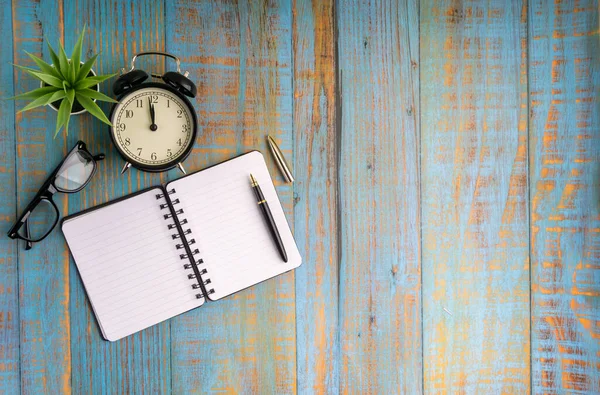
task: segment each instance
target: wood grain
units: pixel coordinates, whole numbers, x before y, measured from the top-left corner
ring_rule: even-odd
[[[337,183],[337,163],[336,86],[335,31],[334,1],[302,1],[296,0],[293,5],[294,101],[294,172],[296,180],[294,184],[294,212],[296,241],[305,263],[296,270],[296,328],[298,393],[314,394],[337,393],[339,388],[338,296]]]
[[[76,393],[100,393],[109,388],[120,393],[168,393],[171,387],[170,360],[170,335],[169,322],[165,322],[136,334],[120,342],[112,343],[103,340],[84,288],[73,261],[71,260],[70,294],[72,390]],[[95,67],[96,72],[103,74],[117,73],[121,67],[129,67],[131,56],[143,50],[164,50],[164,2],[138,1],[135,5],[113,1],[84,0],[64,3],[65,46],[68,52],[75,43],[78,34],[86,22],[87,34],[84,50],[87,57],[97,52],[101,52]],[[143,173],[131,168],[125,175],[119,175],[123,162],[112,145],[107,126],[86,113],[73,120],[70,134],[67,139],[69,148],[79,139],[85,141],[92,153],[104,152],[107,158],[99,164],[98,171],[89,185],[81,192],[69,197],[69,213],[77,212],[151,185],[158,185],[162,178],[157,174]],[[163,60],[150,58],[137,66],[149,71],[163,67]],[[114,78],[100,86],[103,93],[113,96],[111,89]],[[100,103],[106,114],[110,112],[110,104]]]
[[[199,117],[200,135],[190,161],[194,171],[252,149],[259,149],[264,153],[288,219],[293,226],[292,189],[276,176],[277,169],[268,154],[265,139],[267,133],[276,138],[285,154],[291,158],[292,146],[292,22],[291,1],[272,1],[209,2],[203,1],[179,2],[167,8],[167,24],[166,47],[168,51],[182,56],[183,67],[198,84],[198,95],[195,102]],[[173,393],[188,393],[196,391],[234,393],[295,393],[296,382],[294,273],[292,272],[260,284],[220,301],[211,303],[171,320],[171,346]]]
[[[8,61],[33,67],[24,49],[49,60],[45,42],[65,41],[68,53],[85,22],[88,32],[84,57],[102,51],[95,71],[109,74],[128,64],[132,55],[144,49],[166,50],[179,56],[200,90],[195,102],[201,133],[185,168],[191,172],[255,148],[264,153],[304,260],[299,269],[148,329],[116,343],[104,342],[60,230],[26,252],[22,244],[0,236],[0,393],[386,393],[494,393],[595,394],[600,392],[600,193],[600,33],[598,0],[528,1],[416,0],[311,0],[124,2],[114,0],[40,1],[0,0],[1,99],[37,87],[37,82],[11,67]],[[107,153],[92,181],[80,194],[54,196],[63,216],[179,176],[177,171],[154,176],[133,170],[119,176],[122,163],[103,125],[88,114],[72,118],[70,135],[52,139],[56,113],[47,107],[15,115],[24,102],[0,101],[0,221],[7,230],[47,176],[79,138],[94,152]],[[292,163],[297,182],[285,185],[267,149],[265,135],[273,134]],[[138,67],[160,72],[174,65],[148,57]],[[100,88],[110,95],[111,80]]]
[[[0,15],[0,37],[6,37],[0,43],[0,52],[6,57],[0,64],[0,198],[0,228],[4,234],[12,226],[16,216],[16,188],[15,136],[14,131],[15,122],[14,109],[14,102],[3,99],[14,95],[13,84],[13,68],[7,60],[12,60],[13,52],[12,27],[12,11],[10,1],[6,0],[0,0],[0,9],[5,11]],[[16,394],[20,392],[19,311],[18,289],[18,260],[17,243],[0,233],[0,388],[0,392],[8,394]]]
[[[53,232],[42,242],[36,244],[33,249],[25,252],[23,243],[18,243],[19,252],[19,300],[21,371],[21,392],[26,393],[54,393],[69,392],[71,373],[69,297],[69,258],[60,232]],[[16,115],[17,212],[21,212],[53,169],[66,154],[66,144],[63,138],[52,139],[56,113],[46,107]],[[62,38],[63,26],[62,18],[63,12],[62,4],[48,1],[33,2],[13,1],[12,19],[14,42],[13,59],[16,64],[36,67],[23,51],[30,52],[46,59],[50,59],[44,39],[56,44]],[[14,69],[15,93],[21,93],[39,87],[39,82]],[[64,196],[56,196],[54,201],[62,212],[66,212],[67,200]],[[23,107],[23,103],[18,101],[17,108]]]
[[[529,18],[530,90],[530,160],[531,192],[532,316],[532,360],[533,392],[548,394],[600,394],[600,164],[600,106],[598,98],[600,91],[600,54],[598,1],[557,1],[551,5],[537,1],[533,2]]]
[[[449,1],[424,1],[421,6],[422,192],[423,234],[423,288],[424,388],[426,393],[527,393],[529,389],[529,306],[527,138],[526,9],[525,2]]]
[[[419,213],[419,43],[417,3],[412,1],[366,1],[352,2],[340,1],[337,8],[339,36],[339,87],[341,95],[340,163],[339,175],[341,212],[340,266],[340,328],[341,350],[340,385],[342,393],[420,393],[422,382]]]

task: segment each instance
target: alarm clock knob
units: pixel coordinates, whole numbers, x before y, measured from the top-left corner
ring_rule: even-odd
[[[117,96],[121,95],[132,88],[142,83],[149,78],[148,74],[142,70],[133,70],[121,76],[114,82],[113,87],[113,93]]]
[[[166,72],[162,77],[166,84],[169,85],[185,95],[191,97],[195,97],[197,92],[197,88],[193,82],[185,76],[176,72]]]
[[[126,161],[120,173],[121,174],[125,173],[131,166],[131,163],[127,162]]]

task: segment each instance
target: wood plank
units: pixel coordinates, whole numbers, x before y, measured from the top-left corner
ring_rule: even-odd
[[[599,4],[597,0],[555,2],[551,5],[538,1],[532,2],[529,20],[530,131],[531,223],[532,295],[532,372],[534,393],[559,394],[565,393],[596,394],[600,393],[600,218],[599,198],[600,182],[600,114],[599,109],[600,77]]]
[[[108,388],[121,393],[167,393],[171,390],[170,357],[170,331],[168,321],[113,343],[107,342],[102,337],[75,265],[71,258],[70,298],[71,305],[72,390],[76,393],[102,393]],[[131,57],[141,50],[164,50],[165,12],[163,2],[148,1],[135,3],[135,8],[129,4],[115,1],[80,0],[76,2],[65,2],[64,19],[66,48],[72,48],[83,25],[87,23],[87,34],[83,52],[88,56],[101,51],[95,67],[96,72],[103,74],[119,72],[120,67],[129,68]],[[161,181],[161,175],[144,173],[131,168],[125,175],[119,175],[123,163],[110,139],[107,126],[86,113],[73,120],[71,131],[67,140],[69,148],[79,139],[85,140],[91,153],[105,152],[107,159],[99,163],[98,171],[93,180],[82,192],[69,197],[69,213],[77,212],[151,185],[158,185]],[[147,70],[154,70],[157,59],[150,59],[138,65]],[[112,83],[115,79],[101,85],[101,92],[112,96]],[[107,115],[110,110],[110,104],[99,103]],[[157,67],[162,68],[164,62],[159,58]]]
[[[69,298],[69,262],[62,235],[57,230],[26,252],[23,243],[19,243],[19,301],[21,369],[21,392],[26,393],[63,393],[69,391],[71,378]],[[66,143],[63,137],[52,139],[56,114],[47,107],[16,115],[17,212],[21,212],[54,168],[66,154]],[[25,50],[49,60],[45,39],[55,44],[62,37],[63,25],[62,21],[63,9],[62,4],[43,0],[35,3],[24,1],[13,1],[12,18],[14,45],[13,59],[16,64],[36,67],[24,52]],[[15,93],[21,93],[39,87],[39,82],[15,69]],[[68,199],[64,196],[56,196],[54,201],[62,212],[66,211]],[[19,101],[16,108],[20,108],[25,104]]]
[[[426,393],[528,393],[530,377],[529,360],[529,299],[527,137],[526,2],[493,2],[434,0],[422,2],[420,15],[421,37],[422,158],[423,274],[424,389]]]
[[[292,143],[292,62],[291,53],[292,23],[291,0],[263,2],[243,1],[237,4],[226,1],[206,1],[178,2],[167,8],[167,30],[166,47],[168,51],[182,56],[183,67],[197,83],[199,92],[195,102],[199,117],[200,134],[191,159],[193,171],[252,149],[259,149],[264,153],[288,218],[292,220],[292,187],[283,184],[272,159],[268,156],[265,138],[267,132],[276,137],[285,153],[291,157]],[[171,327],[171,355],[174,393],[206,392],[253,393],[294,393],[296,389],[294,276],[291,272],[248,289],[218,302],[213,302],[173,319]]]
[[[19,312],[18,287],[18,249],[17,242],[0,234],[0,388],[7,394],[16,394],[20,392]],[[14,102],[7,100],[0,100],[0,165],[0,199],[2,203],[0,207],[0,227],[5,232],[12,226],[18,214],[16,210],[16,195],[15,129]],[[6,98],[14,95],[13,84],[13,68],[7,60],[12,60],[13,54],[12,25],[12,11],[10,1],[6,0],[0,0],[0,9],[5,10],[0,16],[0,36],[6,38],[0,42],[0,51],[6,59],[0,63],[0,98]]]
[[[339,389],[338,296],[337,183],[337,167],[336,86],[335,33],[334,1],[294,1],[293,7],[294,99],[294,172],[296,180],[294,184],[294,210],[296,242],[304,259],[304,264],[296,270],[296,328],[298,393],[337,393]]]
[[[339,76],[341,129],[340,142],[340,192],[341,228],[340,308],[341,369],[340,384],[342,393],[421,393],[422,381],[420,270],[419,161],[419,56],[418,3],[414,1],[365,1],[340,1],[337,10],[339,34]]]

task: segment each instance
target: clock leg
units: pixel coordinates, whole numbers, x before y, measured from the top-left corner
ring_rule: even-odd
[[[178,167],[181,171],[183,174],[187,174],[181,162],[179,164],[178,162]]]
[[[121,174],[125,173],[129,168],[131,165],[131,163],[127,162],[126,162],[122,169],[120,173]]]

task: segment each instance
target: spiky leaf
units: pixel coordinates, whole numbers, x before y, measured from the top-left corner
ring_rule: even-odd
[[[77,92],[76,97],[77,101],[91,114],[100,120],[108,125],[112,125],[112,124],[98,105],[91,99]]]
[[[57,78],[62,79],[62,76],[56,68],[49,64],[44,61],[38,57],[28,52],[25,53],[36,63],[36,64],[40,69],[40,70],[46,74],[52,75]]]
[[[74,103],[75,94],[75,90],[73,89],[68,89],[66,92],[66,97],[71,103],[72,106]]]
[[[110,74],[112,75],[91,76],[77,82],[74,87],[77,90],[79,90],[91,87],[96,85],[116,75],[117,74]]]
[[[59,43],[59,57],[60,69],[61,73],[67,81],[71,83],[73,82],[73,78],[71,74],[71,70],[69,66],[69,61],[65,52],[63,45]]]
[[[68,109],[68,113],[65,120],[64,127],[65,135],[68,136],[68,131],[70,119],[70,113],[72,110],[72,106],[69,102]],[[55,132],[54,138],[56,138],[56,134]]]
[[[95,90],[89,89],[85,89],[79,90],[76,92],[80,95],[82,95],[91,99],[94,99],[106,102],[117,103],[118,103],[118,101],[111,98],[102,93],[99,92]]]
[[[31,91],[15,96],[9,98],[7,99],[17,100],[32,99],[36,99],[48,93],[53,93],[59,90],[60,89],[53,86],[46,86],[44,87],[35,89]]]
[[[37,71],[33,71],[32,69],[18,65],[14,66],[28,73],[38,79],[49,85],[59,88],[63,88],[62,80],[54,76]]]
[[[81,80],[85,78],[86,78],[89,73],[99,54],[95,54],[82,65],[80,69],[76,78],[77,81]]]
[[[69,134],[69,122],[71,119],[71,111],[73,111],[73,105],[67,100],[62,100],[65,101],[68,103],[68,108],[67,117],[65,120],[65,127],[64,125],[65,136],[68,136]],[[54,138],[56,138],[56,131],[54,134]]]
[[[53,95],[49,100],[50,101],[46,104],[50,104],[65,98],[66,96],[64,92],[64,91],[57,90]]]
[[[64,124],[65,127],[65,134],[69,135],[68,134],[68,125],[70,117],[70,114],[72,106],[69,100],[62,100],[58,113],[57,120],[56,128],[54,138],[56,137],[59,131]]]
[[[47,42],[47,45],[49,50],[53,65],[55,66],[55,68],[60,75],[64,78],[60,70],[60,61],[58,56],[51,46],[49,42]]]
[[[77,81],[76,77],[78,72],[78,68],[72,60],[69,62],[71,81],[72,79],[73,85],[77,82]]]
[[[78,38],[72,53],[71,59],[73,67],[73,77],[77,77],[80,69],[80,65],[82,49],[83,41],[85,34],[86,25],[85,24]]]
[[[27,105],[19,111],[19,113],[23,112],[28,111],[35,108],[46,105],[53,102],[65,97],[65,93],[61,90],[56,90],[58,91],[48,93],[36,99]]]
[[[13,63],[12,65],[15,67],[16,67],[23,71],[31,73],[39,73],[40,71],[40,70],[24,66],[18,65]]]

